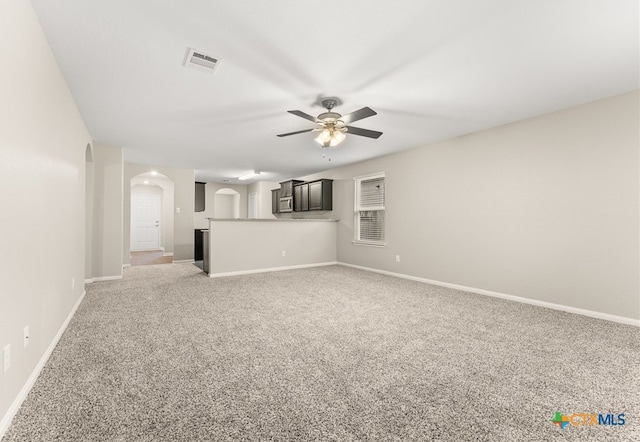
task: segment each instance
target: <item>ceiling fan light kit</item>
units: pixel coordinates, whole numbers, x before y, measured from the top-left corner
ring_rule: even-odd
[[[346,133],[346,128],[341,129],[337,128],[329,129],[325,127],[315,139],[322,147],[335,147],[341,143],[346,138],[345,131]]]
[[[315,141],[323,147],[335,147],[345,140],[346,136],[345,133],[348,129],[345,127],[341,128],[335,126],[331,127],[325,127],[315,139]]]
[[[360,136],[377,139],[382,135],[382,132],[375,131],[353,127],[348,125],[352,122],[376,115],[378,114],[367,106],[349,114],[343,116],[337,112],[333,112],[333,109],[338,103],[337,99],[331,98],[327,98],[322,101],[322,105],[327,111],[315,117],[298,110],[287,111],[292,114],[316,123],[319,127],[276,135],[282,137],[309,132],[320,131],[320,134],[314,140],[324,148],[331,147],[336,147],[346,139],[346,134],[349,133]]]

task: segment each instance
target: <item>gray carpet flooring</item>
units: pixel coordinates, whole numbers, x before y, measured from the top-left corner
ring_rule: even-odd
[[[640,335],[637,328],[337,266],[211,279],[190,263],[127,268],[124,280],[87,285],[87,295],[2,441],[223,441],[227,440],[324,441],[640,441]],[[625,413],[625,426],[558,427],[550,422],[556,413]]]

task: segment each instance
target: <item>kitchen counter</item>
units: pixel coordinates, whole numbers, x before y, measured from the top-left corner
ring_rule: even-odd
[[[338,222],[338,219],[325,219],[319,218],[315,219],[307,218],[292,218],[270,219],[264,219],[258,218],[254,219],[240,218],[206,218],[210,221],[215,222]]]

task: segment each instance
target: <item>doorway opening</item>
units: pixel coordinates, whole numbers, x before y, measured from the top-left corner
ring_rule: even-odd
[[[155,172],[150,172],[138,175],[132,178],[130,184],[131,208],[129,249],[132,266],[138,265],[161,264],[173,262],[174,236],[174,181],[162,174]]]
[[[151,185],[146,186],[133,186],[131,193],[131,251],[141,251],[160,250],[160,233],[161,203],[162,189],[157,186]]]
[[[131,261],[131,266],[149,265],[160,264],[168,264],[173,262],[173,256],[164,256],[163,250],[150,250],[148,251],[130,251]]]
[[[214,199],[214,218],[225,219],[236,219],[240,217],[240,194],[235,190],[228,188],[222,188],[215,192]]]

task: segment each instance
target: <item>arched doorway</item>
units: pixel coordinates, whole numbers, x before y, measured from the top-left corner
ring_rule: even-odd
[[[172,179],[158,172],[145,172],[130,179],[131,213],[129,246],[132,266],[139,265],[171,263],[173,258],[174,242],[174,216],[173,212],[175,184]]]
[[[217,190],[214,196],[214,218],[235,219],[240,217],[240,194],[235,190],[228,188],[224,188]]]

